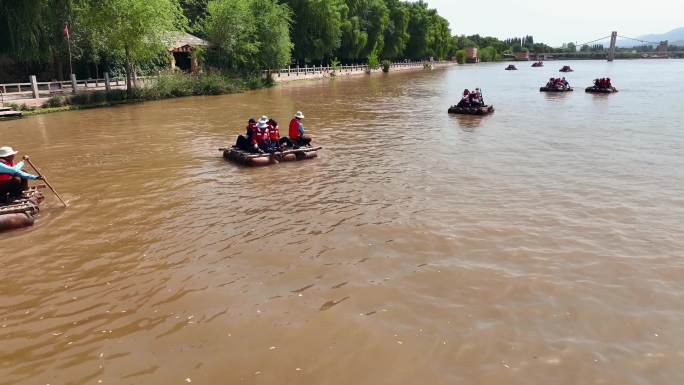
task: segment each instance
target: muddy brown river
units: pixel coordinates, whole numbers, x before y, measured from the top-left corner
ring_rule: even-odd
[[[438,385],[445,384],[607,384],[683,384],[684,378],[684,117],[681,60],[569,62],[576,71],[565,75],[576,88],[574,93],[548,95],[537,91],[565,62],[549,62],[539,70],[520,63],[516,72],[503,71],[506,63],[300,83],[236,95],[188,98],[38,116],[0,123],[0,142],[28,153],[70,204],[66,211],[46,189],[47,203],[34,227],[0,235],[0,385],[169,384]],[[296,110],[304,111],[306,129],[323,148],[318,159],[257,169],[239,167],[224,161],[216,149],[233,141],[250,116],[270,115],[280,121],[282,133]],[[445,114],[464,89],[480,86],[497,111],[485,118],[456,117]],[[613,95],[587,95],[582,90],[598,76],[610,76],[620,92]]]

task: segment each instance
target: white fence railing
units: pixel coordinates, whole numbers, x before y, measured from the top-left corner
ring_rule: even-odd
[[[290,67],[272,71],[265,70],[261,72],[265,75],[269,74],[277,76],[297,76],[333,72],[336,68],[329,66],[314,66],[294,67]],[[390,63],[390,69],[417,67],[422,67],[426,64],[435,64],[440,62],[420,61],[409,61],[405,62]],[[366,72],[370,67],[366,64],[344,65],[337,67],[336,72],[340,73],[353,72]]]
[[[102,89],[109,90],[113,88],[125,88],[126,84],[126,79],[122,77],[109,77],[106,72],[103,78],[76,79],[73,75],[71,80],[65,81],[60,81],[38,82],[33,74],[29,78],[30,82],[22,83],[8,83],[0,84],[0,94],[5,102],[15,99],[25,99],[46,97],[63,94],[74,93],[85,91]],[[136,76],[134,81],[144,81],[155,76]]]

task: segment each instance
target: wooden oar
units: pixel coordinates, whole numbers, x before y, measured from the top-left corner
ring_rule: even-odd
[[[64,206],[65,208],[69,206],[67,204],[56,191],[51,184],[47,181],[45,177],[40,171],[31,161],[29,157],[25,155],[23,158],[35,171],[41,178],[42,180],[55,195],[61,202]]]

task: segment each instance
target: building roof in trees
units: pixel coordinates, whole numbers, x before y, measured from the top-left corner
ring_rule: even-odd
[[[198,47],[205,47],[211,44],[205,40],[185,32],[175,31],[173,32],[169,32],[165,38],[167,42],[167,46],[170,51],[186,51],[186,50]]]

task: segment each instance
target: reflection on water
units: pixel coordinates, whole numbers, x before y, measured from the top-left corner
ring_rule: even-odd
[[[473,132],[473,130],[481,125],[486,118],[487,120],[487,116],[460,115],[456,114],[451,116],[457,121],[459,126],[466,132]]]
[[[458,66],[451,69],[299,83],[240,95],[190,98],[47,115],[0,123],[3,142],[30,154],[72,206],[64,211],[53,197],[34,228],[1,235],[5,243],[0,280],[0,384],[173,384],[177,383],[320,384],[678,384],[683,382],[684,313],[681,258],[684,217],[684,175],[680,62],[656,61],[573,62],[574,72],[566,76],[577,90],[566,94],[543,94],[537,90],[563,64],[505,72],[499,64]],[[227,164],[216,150],[234,140],[250,116],[270,115],[285,126],[297,109],[306,112],[305,127],[324,148],[317,160],[253,169]],[[487,117],[449,116],[446,112],[466,88],[480,87],[497,112]],[[613,95],[586,95],[582,89],[596,77],[610,76],[621,92]]]

